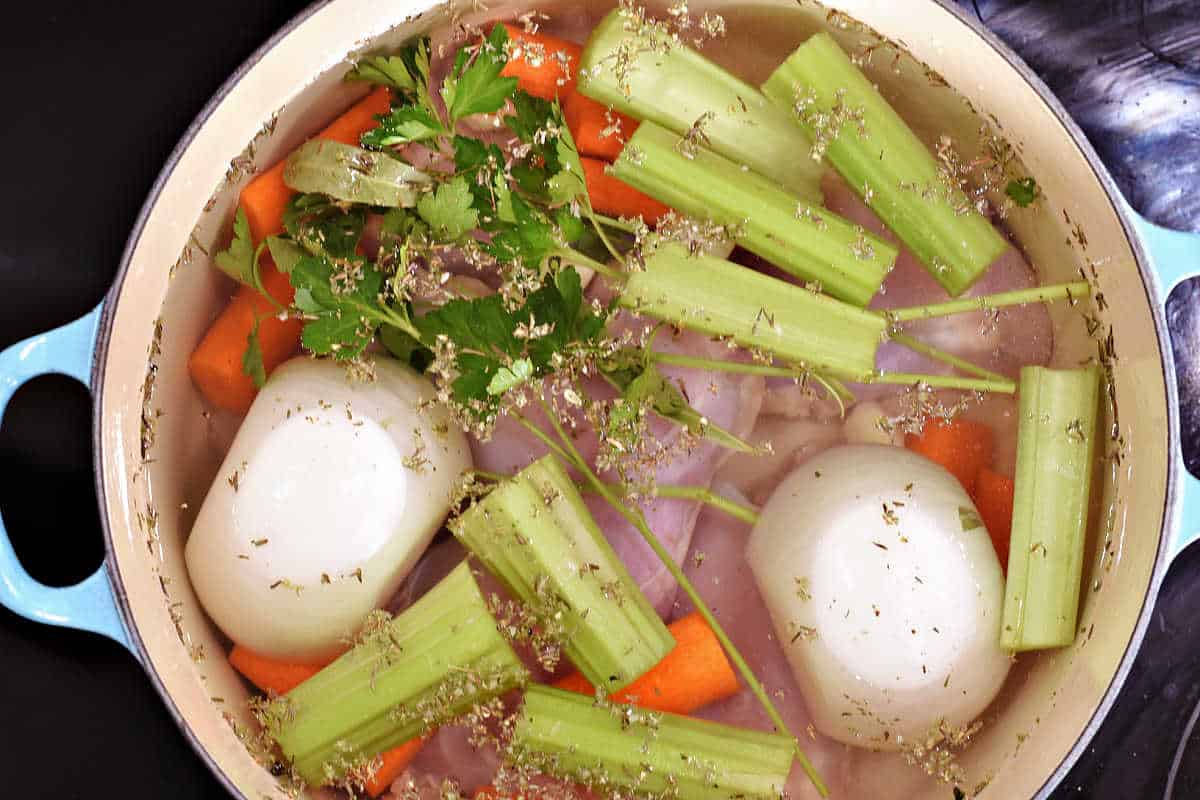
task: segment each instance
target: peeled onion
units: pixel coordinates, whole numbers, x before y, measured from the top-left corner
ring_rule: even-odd
[[[213,621],[234,641],[262,655],[292,662],[320,663],[341,650],[371,610],[386,603],[427,546],[447,514],[457,477],[471,466],[469,447],[462,433],[437,406],[419,407],[434,394],[429,381],[392,359],[377,359],[374,382],[353,382],[340,364],[300,357],[279,366],[253,403],[199,512],[186,546],[186,562],[193,586]]]
[[[996,695],[1009,669],[1010,657],[999,647],[1004,578],[992,545],[969,497],[955,478],[937,464],[902,448],[877,445],[848,445],[829,450],[805,463],[781,483],[762,510],[747,546],[747,558],[817,729],[840,742],[876,749],[895,749],[940,729],[955,730],[972,722]]]

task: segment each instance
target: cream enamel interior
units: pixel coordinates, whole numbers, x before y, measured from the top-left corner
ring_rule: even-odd
[[[224,645],[195,602],[183,565],[183,540],[221,457],[232,421],[206,416],[186,373],[185,360],[230,289],[204,256],[225,241],[241,179],[225,181],[230,165],[253,140],[253,164],[269,166],[363,91],[340,83],[349,54],[393,46],[451,18],[445,6],[406,23],[405,19],[431,7],[426,1],[383,4],[361,0],[334,0],[314,10],[263,54],[211,109],[166,178],[133,247],[119,292],[110,302],[110,334],[99,392],[101,477],[116,580],[150,670],[196,743],[239,793],[254,798],[281,796],[272,777],[248,755],[225,717],[244,723],[245,688],[222,659]],[[1159,554],[1167,485],[1168,414],[1162,359],[1152,313],[1122,221],[1091,166],[1054,113],[1007,60],[952,12],[930,0],[908,3],[848,0],[830,4],[900,42],[994,120],[1013,144],[1046,195],[1039,213],[1014,213],[1009,225],[1046,280],[1068,280],[1090,259],[1108,302],[1119,359],[1115,392],[1128,456],[1119,466],[1106,464],[1097,496],[1079,637],[1070,649],[1021,660],[977,740],[962,761],[971,779],[966,788],[990,778],[982,798],[1034,797],[1070,751],[1096,711],[1122,659],[1143,608]],[[751,80],[760,80],[802,36],[828,23],[824,9],[780,1],[717,7],[730,23],[726,62]],[[930,83],[916,64],[885,49],[873,57],[868,68],[883,90],[926,138],[945,131],[962,143],[975,141],[979,123],[953,92]],[[1094,353],[1095,345],[1081,334],[1059,336],[1055,362],[1065,366]],[[146,407],[153,422],[153,441],[143,454],[143,400],[146,385],[153,389]],[[564,10],[586,24],[604,9],[597,3]],[[886,777],[875,756],[860,756],[858,773]],[[860,47],[864,35],[844,28],[837,34],[846,46]],[[933,787],[923,796],[948,797],[946,787]],[[147,384],[148,357],[157,366],[153,384]],[[1053,310],[1060,320],[1071,312],[1062,306]],[[693,13],[711,4],[691,2]],[[273,135],[267,123],[278,112]]]

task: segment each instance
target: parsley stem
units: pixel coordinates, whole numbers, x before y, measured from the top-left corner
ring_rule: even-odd
[[[667,485],[656,484],[651,491],[652,496],[667,498],[691,500],[705,504],[752,525],[758,521],[758,512],[752,507],[735,502],[701,486]],[[582,493],[595,493],[589,485],[576,484]],[[608,484],[618,491],[623,491],[622,486],[615,484]]]
[[[539,427],[525,416],[519,413],[513,412],[518,421],[537,438],[545,444],[550,450],[567,463],[579,469],[579,460],[574,457],[565,451]]]
[[[997,293],[978,297],[912,307],[886,310],[879,312],[892,322],[901,322],[945,316],[975,311],[993,310],[1009,306],[1087,297],[1092,289],[1087,281],[1072,282]]]
[[[936,388],[945,388],[1008,394],[1014,394],[1017,388],[1015,382],[1004,378],[997,380],[935,375],[926,375],[896,372],[880,372],[870,377],[865,383],[904,385],[920,384]]]
[[[575,447],[563,429],[555,413],[542,397],[538,400],[570,456],[569,462],[579,470],[600,496],[635,528],[692,601],[695,607],[709,625],[747,684],[760,702],[778,731],[792,739],[802,768],[821,796],[828,797],[828,790],[817,771],[788,727],[763,686],[688,578],[647,524],[644,514],[627,506],[614,488],[603,482]],[[538,430],[539,437],[549,437]]]
[[[1006,377],[997,373],[987,370],[948,352],[924,343],[906,334],[894,333],[890,338],[897,343],[909,349],[935,360],[951,365],[966,373],[986,380],[1008,382]]]
[[[623,272],[599,261],[591,258],[580,252],[569,248],[559,248],[550,252],[549,255],[560,257],[564,263],[587,268],[608,278],[619,279],[623,278]]]
[[[472,469],[471,473],[475,476],[491,482],[500,482],[511,478],[512,476],[501,473],[477,469]]]
[[[605,226],[629,233],[637,233],[639,226],[622,220],[598,213],[594,212],[592,215],[593,221],[597,221]]]
[[[589,199],[585,207],[589,220],[605,247],[613,258],[619,263],[624,263],[623,257],[615,247],[604,231],[602,225],[598,219]]]
[[[710,506],[751,525],[758,523],[758,512],[747,506],[728,499],[706,488],[698,486],[656,485],[652,491],[655,496],[666,498],[695,500]]]
[[[804,377],[806,371],[799,368],[719,360],[651,350],[648,355],[652,362],[703,370],[775,377],[791,377],[799,379]]]

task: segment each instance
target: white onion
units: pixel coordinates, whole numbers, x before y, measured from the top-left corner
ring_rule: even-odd
[[[339,651],[343,639],[355,633],[371,610],[385,603],[411,569],[446,516],[456,478],[472,464],[466,438],[438,407],[417,408],[434,393],[429,381],[391,359],[376,360],[376,381],[353,382],[340,364],[299,357],[277,368],[252,405],[202,506],[186,546],[186,560],[192,584],[210,617],[231,639],[264,656],[296,662],[318,662]]]
[[[816,725],[822,733],[848,744],[890,750],[943,726],[953,730],[972,722],[996,695],[1009,669],[1010,658],[998,645],[1004,583],[997,557],[972,503],[956,479],[939,466],[902,448],[876,445],[850,445],[829,450],[805,463],[782,482],[765,506],[747,544],[747,558]]]

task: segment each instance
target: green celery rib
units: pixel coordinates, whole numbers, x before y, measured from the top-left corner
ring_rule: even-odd
[[[286,185],[296,191],[321,193],[343,201],[386,207],[410,207],[416,204],[422,189],[431,180],[426,174],[399,160],[385,154],[334,141],[314,139],[303,145],[290,155],[285,164],[283,178]]]
[[[551,454],[528,466],[463,513],[450,527],[457,538],[488,567],[518,598],[536,610],[556,614],[565,631],[564,653],[594,686],[603,686],[608,693],[622,689],[660,661],[676,645],[673,637],[623,565],[593,519],[575,485],[557,459]]]
[[[680,136],[656,124],[645,122],[639,126],[610,170],[613,176],[685,214],[733,227],[737,243],[804,280],[817,282],[830,295],[863,308],[879,288],[898,255],[897,248],[825,209],[804,203],[772,181],[756,173],[742,170],[737,164],[707,149],[696,148],[686,154],[680,150]]]
[[[812,122],[841,125],[835,136],[830,134],[825,156],[850,185],[909,248],[938,282],[954,297],[964,292],[1009,245],[956,187],[947,187],[930,152],[830,36],[823,32],[808,39],[764,82],[763,92],[782,109],[787,109],[814,140],[822,137]]]
[[[1018,445],[1012,530],[1000,644],[1006,649],[1017,651],[1065,646],[1074,640],[1087,524],[1089,493],[1093,469],[1101,371],[1093,365],[1076,370],[1055,370],[1039,367],[1024,367],[1020,373]]]
[[[764,349],[783,359],[821,373],[856,382],[869,382],[875,372],[875,355],[887,327],[883,317],[730,262],[705,255],[691,256],[681,245],[663,242],[645,261],[645,269],[630,272],[618,302],[627,309],[717,336],[729,337],[744,347]]]
[[[285,696],[287,712],[277,731],[270,731],[301,777],[312,786],[338,778],[347,759],[371,758],[523,683],[527,676],[520,660],[501,634],[465,561],[403,613],[386,623],[386,634],[373,635]],[[437,714],[421,706],[453,686],[453,701],[437,705]],[[421,712],[419,717],[400,718],[397,708]]]
[[[598,706],[593,698],[541,685],[529,686],[514,732],[510,760],[611,793],[615,789],[638,796],[692,798],[744,798],[748,800],[779,800],[795,754],[795,742],[788,736],[749,730],[674,714],[646,712],[625,705]]]
[[[757,90],[683,44],[673,44],[667,51],[651,43],[652,34],[648,26],[640,28],[627,10],[619,8],[609,13],[592,32],[581,56],[579,90],[585,95],[639,120],[650,121],[682,135],[705,116],[702,130],[712,150],[780,183],[794,193],[818,204],[821,200],[820,180],[825,167],[810,156],[811,146],[805,135],[792,123],[788,113],[774,106]]]

